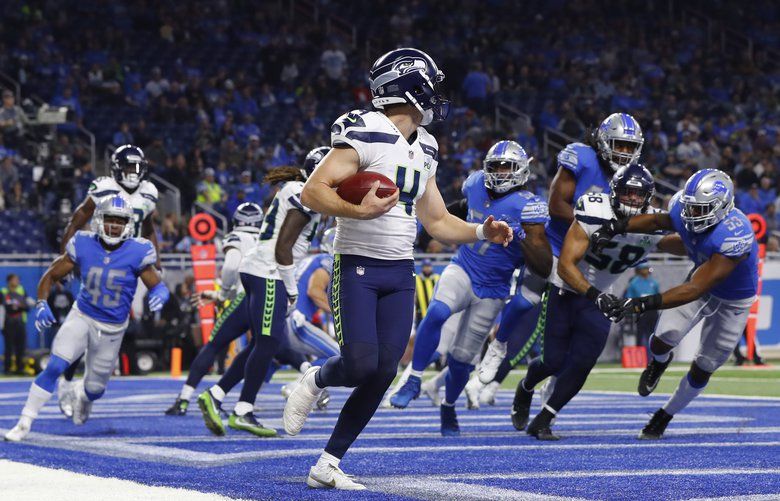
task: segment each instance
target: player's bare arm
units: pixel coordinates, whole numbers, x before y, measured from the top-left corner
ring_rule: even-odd
[[[155,251],[157,255],[157,261],[155,267],[159,270],[163,269],[162,268],[160,257],[159,248],[156,231],[152,215],[151,214],[146,218],[142,222],[141,236],[147,239],[153,244]]]
[[[288,211],[279,233],[275,248],[275,259],[278,264],[284,266],[293,266],[293,248],[298,238],[303,230],[310,220],[310,216],[296,209],[292,209]]]
[[[60,246],[60,251],[64,253],[67,242],[72,238],[75,233],[83,228],[91,219],[94,213],[96,206],[91,197],[87,197],[77,208],[74,212],[65,230]]]
[[[739,263],[747,257],[746,255],[738,258],[732,258],[719,254],[713,254],[711,258],[700,266],[694,273],[690,280],[661,294],[659,309],[669,309],[683,305],[702,297],[731,274]]]
[[[327,313],[331,312],[328,296],[326,291],[330,281],[330,276],[324,269],[319,268],[311,275],[307,288],[307,294],[315,304],[319,308]]]
[[[37,289],[37,297],[39,301],[46,301],[49,296],[53,284],[59,281],[73,271],[75,264],[68,255],[64,253],[56,258],[52,263],[39,281]]]
[[[658,246],[658,250],[670,254],[683,257],[687,256],[687,251],[682,239],[679,234],[673,233],[675,234],[668,235],[659,241]]]
[[[534,273],[542,277],[547,277],[551,274],[553,261],[552,254],[552,250],[549,242],[546,236],[544,224],[523,224],[522,226],[526,237],[519,242],[523,250],[523,254],[526,262]]]
[[[159,272],[155,266],[147,266],[141,273],[139,277],[147,288],[147,289],[151,290],[162,282],[162,278]]]
[[[576,185],[576,179],[572,173],[567,168],[559,167],[550,187],[549,203],[549,213],[551,217],[570,222],[574,220],[574,210],[573,208]]]
[[[359,158],[355,149],[348,148],[333,148],[323,159],[305,183],[301,196],[302,204],[323,215],[356,219],[373,219],[386,213],[397,204],[400,194],[399,190],[387,198],[380,198],[375,195],[380,183],[376,183],[358,206],[344,200],[336,193],[335,188],[347,178],[357,173],[359,169]]]
[[[513,237],[511,228],[504,221],[496,221],[492,216],[488,217],[482,225],[468,223],[449,213],[436,184],[435,178],[431,177],[428,181],[424,193],[417,202],[417,215],[424,228],[435,239],[446,244],[458,244],[471,243],[482,239],[507,246]],[[483,228],[484,235],[478,235],[478,226]]]
[[[571,225],[566,235],[559,258],[557,268],[557,272],[561,279],[577,292],[581,294],[585,295],[591,286],[578,267],[579,262],[583,259],[588,249],[589,241],[588,236],[578,222],[574,221]]]

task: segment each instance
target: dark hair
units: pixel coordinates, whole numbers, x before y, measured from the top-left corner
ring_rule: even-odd
[[[6,281],[9,282],[14,278],[18,278],[18,275],[14,273],[7,274]]]
[[[274,184],[291,181],[305,181],[305,179],[299,168],[290,166],[284,166],[275,168],[268,172],[264,179],[263,183]]]

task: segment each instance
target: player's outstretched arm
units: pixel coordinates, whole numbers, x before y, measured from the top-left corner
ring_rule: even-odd
[[[64,253],[55,259],[39,281],[37,289],[37,301],[46,301],[50,294],[53,284],[59,281],[73,271],[75,264],[67,254]]]
[[[339,197],[334,188],[346,179],[359,171],[359,158],[357,152],[351,148],[343,148],[335,147],[329,152],[318,165],[305,184],[301,196],[302,204],[323,215],[356,219],[373,219],[384,214],[397,204],[400,194],[399,190],[389,197],[383,198],[376,197],[376,191],[379,186],[378,180],[359,206],[346,201]]]
[[[446,244],[461,244],[475,242],[479,240],[488,240],[507,246],[513,237],[511,228],[504,221],[497,221],[490,215],[482,225],[465,222],[449,213],[436,184],[435,178],[431,177],[428,181],[423,195],[417,202],[417,215],[424,228],[435,239]]]
[[[574,221],[574,211],[573,206],[576,187],[576,179],[573,173],[568,169],[560,166],[551,184],[548,204],[550,216],[568,222]]]
[[[548,277],[552,270],[552,252],[550,244],[546,236],[544,224],[524,224],[522,226],[526,237],[519,241],[526,261],[534,273],[541,277]]]
[[[687,256],[687,250],[680,235],[676,233],[664,236],[658,243],[658,249],[659,251],[678,256]]]
[[[607,244],[614,236],[629,233],[654,233],[660,231],[673,231],[674,229],[670,215],[667,213],[653,213],[649,214],[644,214],[625,219],[616,218],[609,221],[603,225],[591,235],[590,240],[592,249],[594,253],[599,254]]]
[[[96,206],[92,198],[88,196],[79,206],[73,214],[65,230],[60,246],[60,251],[65,254],[65,249],[68,242],[73,236],[78,231],[84,227],[88,223],[92,217]]]
[[[319,268],[311,275],[307,288],[307,294],[315,304],[319,308],[327,313],[331,313],[330,305],[328,299],[327,290],[330,280],[330,276],[326,270]]]

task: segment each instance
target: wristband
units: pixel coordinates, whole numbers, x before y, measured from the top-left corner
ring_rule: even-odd
[[[476,235],[477,239],[481,241],[486,240],[485,234],[484,231],[484,224],[479,224],[476,228]]]
[[[295,267],[293,263],[289,265],[278,265],[278,270],[288,295],[293,296],[298,294],[297,282],[295,279]]]
[[[585,296],[589,299],[593,301],[595,301],[601,293],[601,291],[593,286],[591,286],[586,292]]]
[[[662,305],[662,295],[660,294],[656,294],[642,298],[642,301],[645,305],[645,310],[655,310],[659,309]]]

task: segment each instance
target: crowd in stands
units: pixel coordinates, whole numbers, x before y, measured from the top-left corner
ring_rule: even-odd
[[[605,115],[617,110],[633,114],[645,130],[643,161],[662,181],[678,187],[694,170],[716,166],[732,175],[738,185],[737,205],[745,211],[765,214],[771,230],[778,230],[780,147],[778,125],[778,58],[780,6],[763,0],[744,10],[734,1],[710,1],[707,13],[755,38],[754,51],[722,52],[701,27],[681,24],[676,2],[642,2],[466,0],[416,1],[403,6],[387,0],[371,2],[318,1],[319,18],[296,8],[296,2],[264,2],[261,8],[245,0],[179,2],[59,0],[41,3],[10,0],[0,6],[5,23],[0,26],[0,67],[21,84],[21,93],[70,110],[70,122],[36,143],[48,141],[47,152],[23,146],[30,127],[12,92],[4,92],[0,118],[0,204],[6,208],[35,209],[55,223],[80,203],[97,169],[75,134],[82,125],[96,134],[98,146],[133,143],[143,147],[154,174],[181,189],[182,218],[169,214],[158,221],[162,252],[186,252],[191,242],[186,236],[186,218],[194,206],[206,205],[228,216],[243,200],[266,204],[274,191],[262,180],[270,168],[298,163],[309,149],[328,142],[330,124],[344,111],[371,106],[366,73],[376,55],[401,44],[423,48],[439,62],[455,105],[448,121],[432,127],[440,146],[439,186],[446,200],[458,197],[462,180],[480,166],[485,151],[497,138],[513,137],[536,158],[534,189],[544,192],[555,169],[555,151],[544,151],[543,136],[548,128],[580,141]],[[493,112],[498,101],[530,115],[531,122],[497,126]],[[332,13],[349,22],[356,32],[328,30],[323,19]]]

